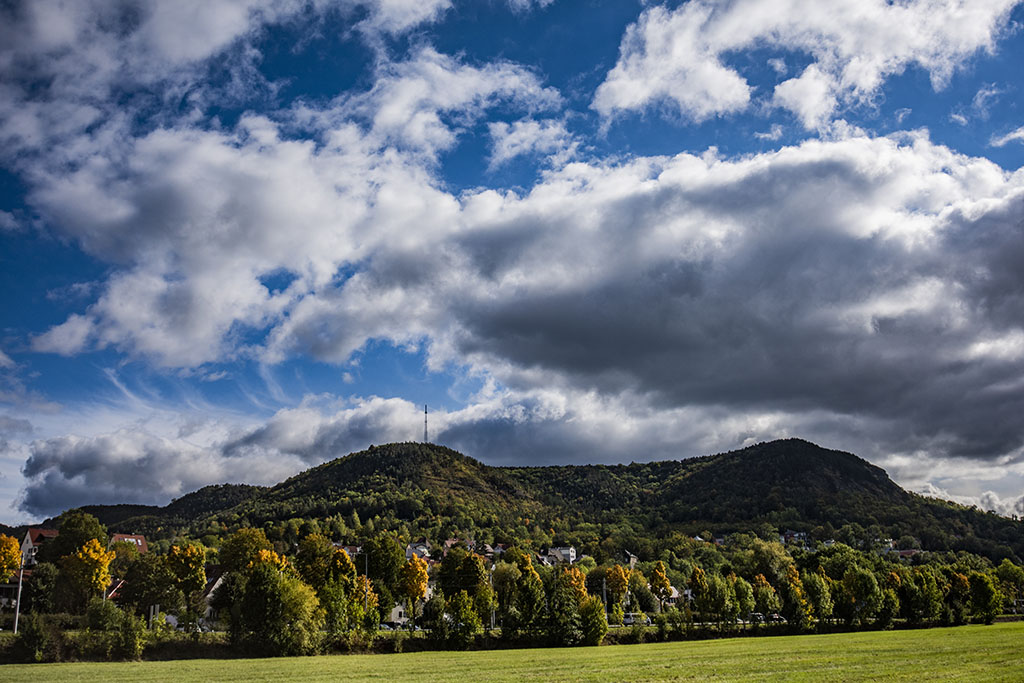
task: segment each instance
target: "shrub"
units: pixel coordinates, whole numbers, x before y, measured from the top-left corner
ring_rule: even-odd
[[[27,662],[42,662],[55,660],[55,635],[41,616],[30,613],[20,620],[18,636],[14,646],[16,656],[19,660]]]
[[[140,660],[145,644],[146,634],[144,619],[127,612],[119,611],[119,625],[115,650],[119,657],[128,660]]]
[[[89,629],[101,631],[111,631],[117,629],[119,625],[119,617],[120,611],[116,605],[112,602],[95,596],[89,603],[86,612],[86,624]]]

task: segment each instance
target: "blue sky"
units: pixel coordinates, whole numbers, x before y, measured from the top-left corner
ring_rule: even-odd
[[[232,2],[32,2],[0,8],[0,521],[21,522],[89,503],[163,503],[210,482],[270,483],[372,443],[421,439],[423,403],[431,409],[431,438],[492,464],[623,462],[700,455],[795,435],[867,457],[908,488],[1016,515],[1024,509],[1024,109],[1024,2],[757,1],[660,3],[589,0],[239,0]]]

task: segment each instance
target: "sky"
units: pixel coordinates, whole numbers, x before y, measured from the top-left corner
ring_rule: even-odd
[[[423,439],[423,404],[429,405],[429,438],[493,465],[608,463],[686,458],[792,436],[855,453],[882,467],[903,487],[1011,515],[1024,510],[1024,0],[753,0],[672,2],[616,0],[13,0],[0,8],[0,522],[39,520],[73,506],[104,503],[162,504],[211,482],[271,483],[371,444]]]

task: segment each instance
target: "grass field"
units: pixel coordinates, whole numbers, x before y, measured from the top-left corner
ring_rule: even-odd
[[[664,681],[715,678],[721,680],[947,680],[1024,681],[1024,621],[992,625],[908,631],[838,634],[834,635],[749,638],[586,648],[482,651],[461,653],[433,652],[386,655],[345,655],[303,658],[171,661],[128,663],[94,663],[15,665],[0,666],[0,680],[7,681],[246,681],[324,681],[367,680],[410,681]]]

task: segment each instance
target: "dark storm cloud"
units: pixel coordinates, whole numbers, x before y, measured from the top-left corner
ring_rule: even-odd
[[[870,211],[885,203],[893,185],[921,182],[891,169],[865,167],[863,158],[841,154],[823,160],[810,153],[805,160],[779,160],[729,183],[704,184],[696,190],[681,184],[600,207],[600,226],[550,226],[579,239],[579,249],[558,254],[581,271],[609,266],[585,286],[541,289],[506,298],[469,301],[458,315],[465,329],[458,342],[461,352],[503,359],[514,366],[565,376],[572,386],[609,393],[631,390],[661,406],[710,405],[801,413],[815,410],[898,422],[905,437],[878,434],[894,449],[928,448],[949,455],[998,458],[1024,446],[1024,427],[1011,416],[1024,407],[1024,346],[1011,335],[1003,352],[985,353],[983,340],[1020,331],[1024,253],[1024,202],[1018,194],[967,216],[916,215],[904,205],[889,224],[873,224]],[[738,226],[737,236],[692,258],[668,250],[643,260],[630,258],[661,223],[690,214]],[[478,239],[469,248],[477,263],[505,262],[507,270],[522,265],[507,253],[489,258]],[[927,220],[925,233],[900,237],[900,221]],[[587,232],[597,233],[609,252],[586,243]],[[534,244],[519,245],[520,253],[536,258]],[[498,239],[490,246],[499,251],[507,242]],[[926,191],[901,200],[918,202]],[[539,244],[550,237],[537,231]],[[940,170],[936,182],[949,180]]]

